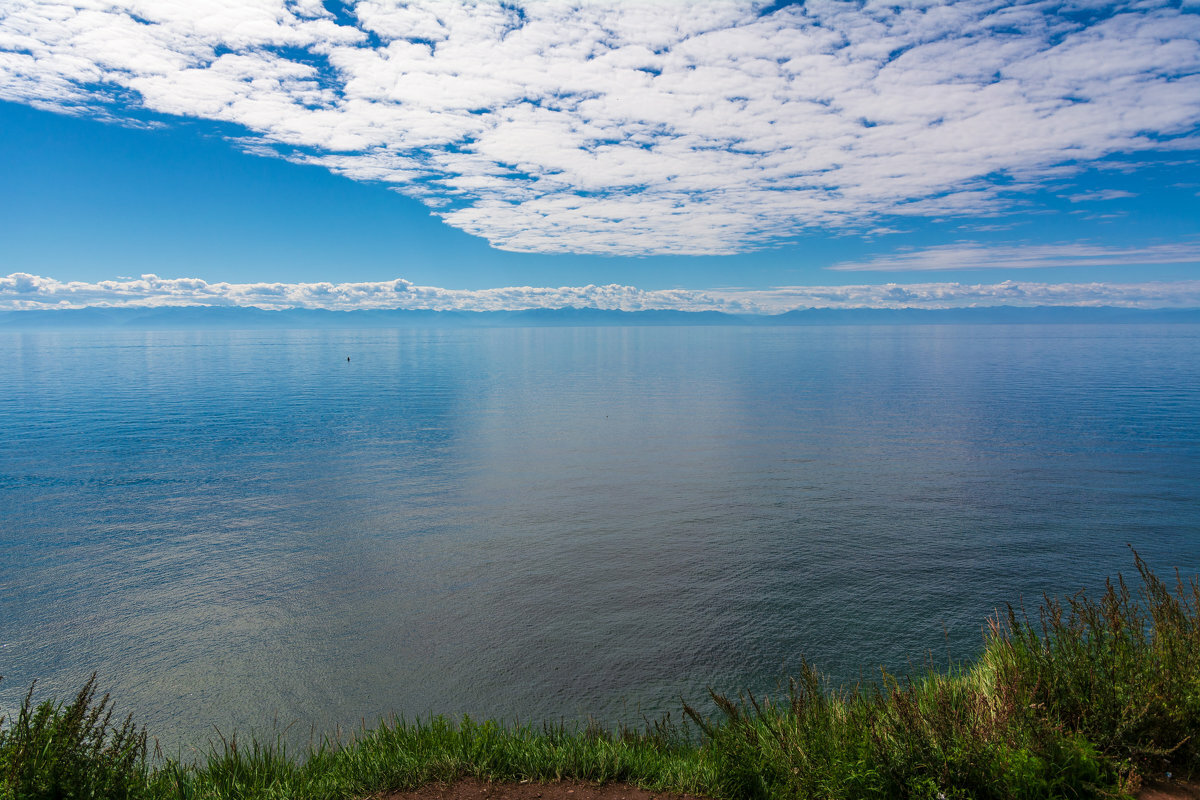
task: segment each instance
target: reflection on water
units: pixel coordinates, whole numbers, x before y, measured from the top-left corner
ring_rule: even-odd
[[[933,651],[969,657],[985,616],[1005,601],[1076,590],[1131,566],[1127,541],[1158,567],[1200,571],[1200,328],[1181,326],[646,328],[264,332],[47,332],[1,335],[10,366],[0,377],[0,708],[11,708],[34,677],[63,694],[98,669],[103,686],[166,742],[202,743],[214,723],[224,730],[299,720],[321,732],[385,714],[469,713],[532,720],[593,716],[611,723],[678,708],[678,695],[701,700],[705,687],[767,689],[803,653],[842,680],[884,663],[899,671]]]

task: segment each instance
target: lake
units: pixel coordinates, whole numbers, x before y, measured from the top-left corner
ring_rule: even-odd
[[[273,723],[319,734],[391,714],[633,722],[705,700],[707,688],[769,690],[803,654],[840,682],[974,655],[987,617],[1006,602],[1101,588],[1105,577],[1134,571],[1130,543],[1158,570],[1200,571],[1200,326],[1186,324],[452,329],[337,331],[49,331],[0,334],[0,628],[0,710],[13,710],[35,677],[42,691],[66,697],[90,675],[169,748],[203,744],[214,730],[267,731]]]

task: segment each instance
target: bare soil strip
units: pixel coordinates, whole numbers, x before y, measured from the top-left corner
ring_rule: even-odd
[[[1155,779],[1146,781],[1137,795],[1138,800],[1200,800],[1200,781]]]
[[[528,782],[520,783],[491,783],[473,779],[464,779],[451,784],[429,784],[418,789],[405,792],[395,792],[376,796],[377,800],[703,800],[695,796],[653,792],[623,784],[610,783],[601,785],[574,781],[564,781],[549,783]]]

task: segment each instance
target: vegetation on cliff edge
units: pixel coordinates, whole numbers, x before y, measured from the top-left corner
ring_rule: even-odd
[[[0,798],[354,798],[468,776],[495,781],[573,779],[634,784],[657,791],[687,792],[721,798],[1077,798],[1133,795],[1144,777],[1168,771],[1192,775],[1200,770],[1200,591],[1197,579],[1163,581],[1134,553],[1141,584],[1133,589],[1119,576],[1097,600],[1082,593],[1060,600],[1047,598],[1034,616],[1014,607],[989,622],[982,654],[974,663],[903,679],[883,673],[876,683],[836,688],[806,662],[778,698],[711,694],[717,711],[709,716],[684,703],[684,719],[650,722],[641,730],[520,726],[463,720],[386,721],[346,742],[327,741],[296,758],[280,743],[219,739],[197,763],[147,754],[147,734],[128,718],[115,723],[108,695],[97,700],[94,676],[70,703],[33,702],[33,687],[13,719],[0,719]]]

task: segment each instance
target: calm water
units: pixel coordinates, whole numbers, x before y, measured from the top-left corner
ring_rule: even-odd
[[[1140,326],[501,329],[332,332],[49,332],[0,334],[0,672],[0,708],[12,709],[32,679],[63,695],[96,670],[119,703],[166,743],[203,744],[213,728],[260,729],[273,718],[324,731],[389,714],[467,713],[505,718],[631,720],[704,699],[704,687],[768,689],[802,653],[840,679],[921,662],[926,651],[966,658],[977,650],[984,619],[1003,602],[1095,587],[1116,570],[1131,571],[1130,542],[1157,568],[1200,572],[1200,327]]]

